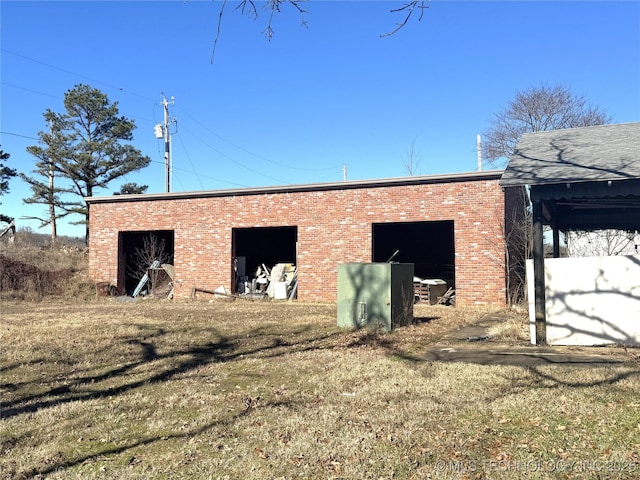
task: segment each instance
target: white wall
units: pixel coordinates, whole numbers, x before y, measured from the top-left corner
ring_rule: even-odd
[[[621,256],[545,259],[547,342],[552,345],[598,345],[615,343],[640,346],[640,254],[630,256]],[[533,278],[533,263],[530,259],[527,263],[527,274],[531,343],[535,343],[535,312]]]

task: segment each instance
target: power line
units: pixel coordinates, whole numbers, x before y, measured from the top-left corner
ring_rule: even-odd
[[[274,161],[264,156],[251,151],[223,137],[198,120],[187,112],[182,108],[178,106],[178,108],[188,117],[203,128],[208,132],[224,142],[245,153],[268,163],[293,170],[314,172],[334,170],[338,168],[342,168],[342,165],[319,168],[312,168],[296,166]],[[120,87],[62,68],[1,47],[1,51],[67,74],[86,79],[92,82],[104,85],[119,92],[123,92],[152,102],[157,105],[156,101],[146,96],[135,93]],[[192,132],[188,132],[203,144],[224,158],[241,167],[251,172],[274,181],[281,183],[289,183],[282,180],[260,172],[241,163],[211,145],[200,138]],[[1,84],[14,88],[58,99],[62,97],[47,93],[29,89],[5,82]],[[36,138],[16,134],[6,133],[8,134],[30,139],[39,140]],[[135,117],[145,120],[150,120],[143,117]],[[225,182],[230,184],[239,185],[232,182]],[[190,158],[189,160],[193,168],[193,163]]]
[[[0,80],[0,84],[9,87],[14,88],[28,92],[37,94],[57,99],[58,100],[64,100],[64,98],[57,95],[52,94],[40,91],[19,86],[9,83]],[[139,119],[147,121],[153,122],[153,119],[148,118],[140,116],[136,116],[135,119],[137,120]]]
[[[184,112],[184,114],[210,133],[221,140],[243,152],[270,163],[278,166],[295,170],[306,171],[321,171],[334,170],[338,168],[342,168],[342,165],[319,168],[309,168],[290,165],[274,161],[254,152],[248,150],[221,136],[199,121],[192,116],[182,108],[178,106],[177,108]]]
[[[173,170],[177,170],[201,177],[207,179],[239,187],[246,188],[251,188],[247,185],[241,184],[224,180],[214,177],[206,175],[199,174],[189,170],[182,168],[178,167],[174,167]],[[152,160],[151,163],[155,163],[164,165],[164,161]]]
[[[0,131],[0,134],[8,135],[13,136],[39,141],[39,138],[37,138],[29,136],[13,133],[12,132]]]
[[[60,96],[47,93],[19,86],[2,81],[1,84],[10,87],[37,94],[54,98],[59,100],[63,99]]]
[[[182,137],[181,135],[177,135],[178,139],[179,140],[185,154],[193,170],[193,172],[196,176],[201,187],[204,191],[205,188],[201,180],[200,176],[196,171],[195,165],[194,165],[183,141],[182,142]]]
[[[124,92],[137,97],[154,102],[156,101],[148,97],[126,90],[121,87],[117,87],[108,83],[88,77],[79,73],[70,71],[30,57],[12,51],[1,47],[1,51],[27,60],[62,72],[68,74],[89,80],[96,83],[104,85],[115,90]]]
[[[154,106],[158,103],[148,97],[131,92],[119,87],[76,73],[36,59],[2,48],[2,51],[44,66],[100,84],[105,85],[112,89],[130,94],[153,102]],[[294,167],[269,160],[267,158],[249,151],[230,141],[225,139],[213,131],[182,109],[181,109],[186,115],[201,126],[210,133],[223,141],[246,153],[268,162],[282,167],[300,170],[317,171],[326,169],[306,169],[299,167]],[[189,132],[206,146],[228,160],[254,173],[274,181],[282,183],[288,183],[284,181],[270,176],[248,167],[230,157],[207,143],[191,132]],[[35,91],[2,82],[9,86],[59,99],[61,97],[41,92]]]
[[[190,134],[204,145],[212,150],[222,157],[243,168],[251,172],[269,179],[281,183],[289,183],[262,173],[247,166],[239,162],[223,152],[214,147],[202,139],[186,128],[182,124],[182,129],[186,130]]]

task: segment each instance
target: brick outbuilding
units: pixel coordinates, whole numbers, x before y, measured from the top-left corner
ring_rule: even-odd
[[[258,266],[286,262],[296,265],[298,277],[297,298],[306,301],[336,301],[338,264],[352,262],[385,262],[395,253],[394,261],[415,264],[415,275],[424,278],[441,278],[456,289],[456,305],[478,304],[500,306],[506,303],[505,242],[505,192],[498,183],[502,170],[375,180],[224,190],[96,197],[86,199],[90,208],[89,275],[94,282],[110,282],[121,293],[129,293],[135,280],[127,277],[128,267],[135,249],[141,246],[143,237],[152,233],[162,239],[173,258],[175,297],[188,297],[194,287],[212,290],[222,285],[229,292],[236,292],[238,258],[249,275]]]

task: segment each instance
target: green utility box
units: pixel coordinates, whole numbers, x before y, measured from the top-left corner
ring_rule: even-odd
[[[380,327],[389,332],[397,326],[404,326],[413,322],[414,287],[413,286],[414,264],[402,263],[347,263],[338,265],[337,326],[349,328]]]

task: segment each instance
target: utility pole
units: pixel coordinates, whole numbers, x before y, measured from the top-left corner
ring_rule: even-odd
[[[167,101],[166,97],[163,94],[163,99],[162,103],[164,111],[164,118],[163,124],[158,124],[155,128],[156,138],[163,138],[165,146],[164,152],[165,166],[165,185],[167,193],[171,191],[171,172],[172,168],[171,159],[171,137],[169,131],[169,127],[171,123],[175,123],[176,119],[170,119],[168,106],[174,104],[174,97],[171,97],[171,102]]]

